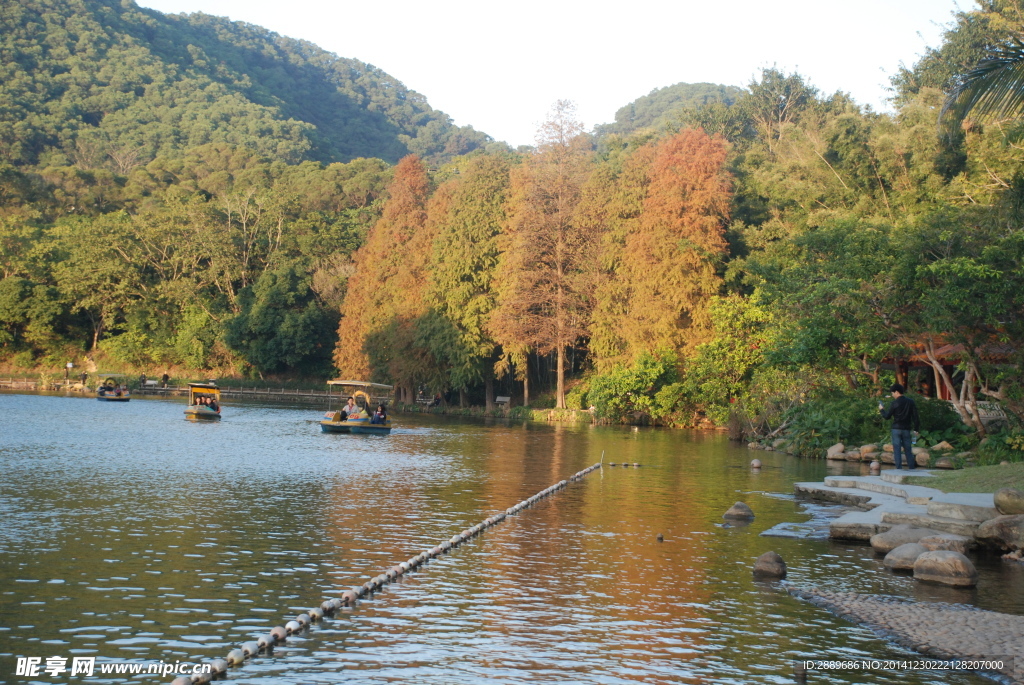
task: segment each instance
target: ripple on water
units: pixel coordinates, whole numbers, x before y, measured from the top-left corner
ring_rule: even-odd
[[[185,661],[222,656],[236,645],[497,513],[607,455],[651,468],[598,470],[390,585],[232,674],[232,681],[273,683],[412,682],[774,683],[787,681],[794,658],[892,657],[902,653],[869,632],[750,577],[750,565],[759,553],[773,548],[786,558],[792,582],[860,592],[885,592],[927,601],[973,601],[1024,614],[1022,573],[981,564],[982,586],[964,600],[887,573],[868,548],[813,539],[772,539],[758,536],[776,524],[817,518],[788,496],[795,481],[821,479],[826,465],[767,453],[761,475],[744,468],[750,454],[713,435],[665,431],[453,421],[442,417],[406,416],[389,439],[316,433],[317,410],[229,403],[219,425],[195,425],[180,419],[180,402],[136,399],[119,407],[79,398],[0,395],[7,423],[0,439],[0,517],[0,625],[4,626],[0,669],[13,668],[13,657],[46,650],[116,659]],[[752,505],[758,517],[747,527],[720,528],[721,513],[739,498]],[[932,674],[890,673],[893,683],[937,682]],[[858,682],[855,674],[817,673],[815,682]],[[944,683],[982,682],[972,675],[952,675]]]

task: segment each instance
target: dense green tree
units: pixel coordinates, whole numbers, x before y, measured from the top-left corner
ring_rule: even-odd
[[[261,373],[271,373],[289,370],[310,375],[328,375],[331,368],[332,339],[338,323],[337,314],[318,306],[310,284],[310,276],[295,265],[286,265],[264,272],[255,283],[241,293],[242,311],[226,323],[225,338],[226,345],[240,352],[248,363]]]
[[[433,211],[447,210],[444,215],[431,217],[438,227],[433,247],[429,292],[430,305],[440,319],[431,325],[432,335],[428,336],[436,358],[446,360],[450,375],[447,386],[463,391],[482,382],[491,383],[496,345],[487,328],[496,300],[495,286],[502,277],[497,270],[499,255],[499,238],[506,222],[506,208],[510,170],[515,161],[513,157],[503,154],[478,156],[458,162],[458,173],[446,183],[451,187],[451,198],[443,207],[439,206]],[[489,405],[493,399],[488,391],[485,397]]]

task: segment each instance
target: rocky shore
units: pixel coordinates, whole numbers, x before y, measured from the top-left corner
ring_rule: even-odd
[[[828,609],[849,620],[862,624],[902,646],[933,658],[1002,661],[1002,667],[994,670],[1016,684],[1024,684],[1024,616],[999,613],[956,604],[914,602],[895,598],[826,591],[816,588],[790,588],[791,594]]]
[[[878,444],[868,444],[857,446],[849,446],[842,443],[837,443],[827,448],[822,456],[831,461],[876,462],[890,465],[894,465],[894,452],[892,443]],[[914,446],[912,450],[916,466],[943,469],[955,469],[960,465],[973,463],[974,452],[957,452],[951,443],[943,441],[928,448]],[[791,444],[786,438],[779,438],[768,444],[749,442],[747,448],[769,451],[778,451],[789,454],[795,454]]]

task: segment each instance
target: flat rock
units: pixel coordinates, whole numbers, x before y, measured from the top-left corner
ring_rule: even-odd
[[[870,543],[873,549],[877,552],[885,554],[902,545],[909,543],[917,543],[923,538],[942,534],[939,531],[902,524],[893,526],[888,531],[871,536]]]
[[[753,568],[753,576],[758,577],[785,578],[787,573],[786,565],[782,557],[773,551],[762,554],[756,561]]]
[[[955,449],[951,444],[944,440],[931,447],[932,451],[941,451],[945,452],[952,451]]]
[[[849,451],[843,453],[843,457],[848,461],[860,461],[862,457],[860,451]]]
[[[1001,549],[1019,550],[1024,548],[1024,515],[1003,515],[984,522],[980,525],[975,534],[975,538],[981,543]]]
[[[887,443],[883,445],[882,450],[885,452],[891,453],[895,450],[894,449],[893,445],[891,443]]]
[[[879,446],[876,444],[868,444],[860,447],[859,450],[862,455],[866,455],[870,453],[874,453],[880,450]]]
[[[944,469],[955,469],[955,465],[953,461],[950,457],[939,457],[933,465],[935,468]]]
[[[907,543],[899,546],[890,551],[884,558],[883,563],[885,567],[894,570],[913,571],[915,562],[919,556],[929,550],[919,543]]]
[[[1003,515],[1013,515],[1024,514],[1024,492],[1014,488],[1007,488],[998,489],[994,495],[994,501],[996,509]]]
[[[946,533],[922,538],[918,543],[928,551],[937,551],[941,550],[950,551],[954,551],[964,554],[976,544],[974,539],[970,537]]]
[[[958,587],[972,587],[977,584],[978,574],[972,562],[965,556],[957,551],[925,551],[917,557],[913,567],[914,578],[921,581],[936,583]]]
[[[992,495],[985,493],[942,493],[934,496],[928,505],[928,513],[934,516],[965,520],[980,523],[1001,515],[995,507]],[[970,531],[972,536],[974,531]]]
[[[746,504],[742,502],[737,502],[723,514],[723,518],[740,519],[753,519],[755,516],[751,508]]]

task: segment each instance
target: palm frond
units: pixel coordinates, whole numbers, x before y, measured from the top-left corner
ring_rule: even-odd
[[[954,133],[968,116],[981,120],[1024,116],[1024,40],[1015,36],[993,49],[990,55],[959,80],[948,95],[939,116],[940,125],[947,134]]]

